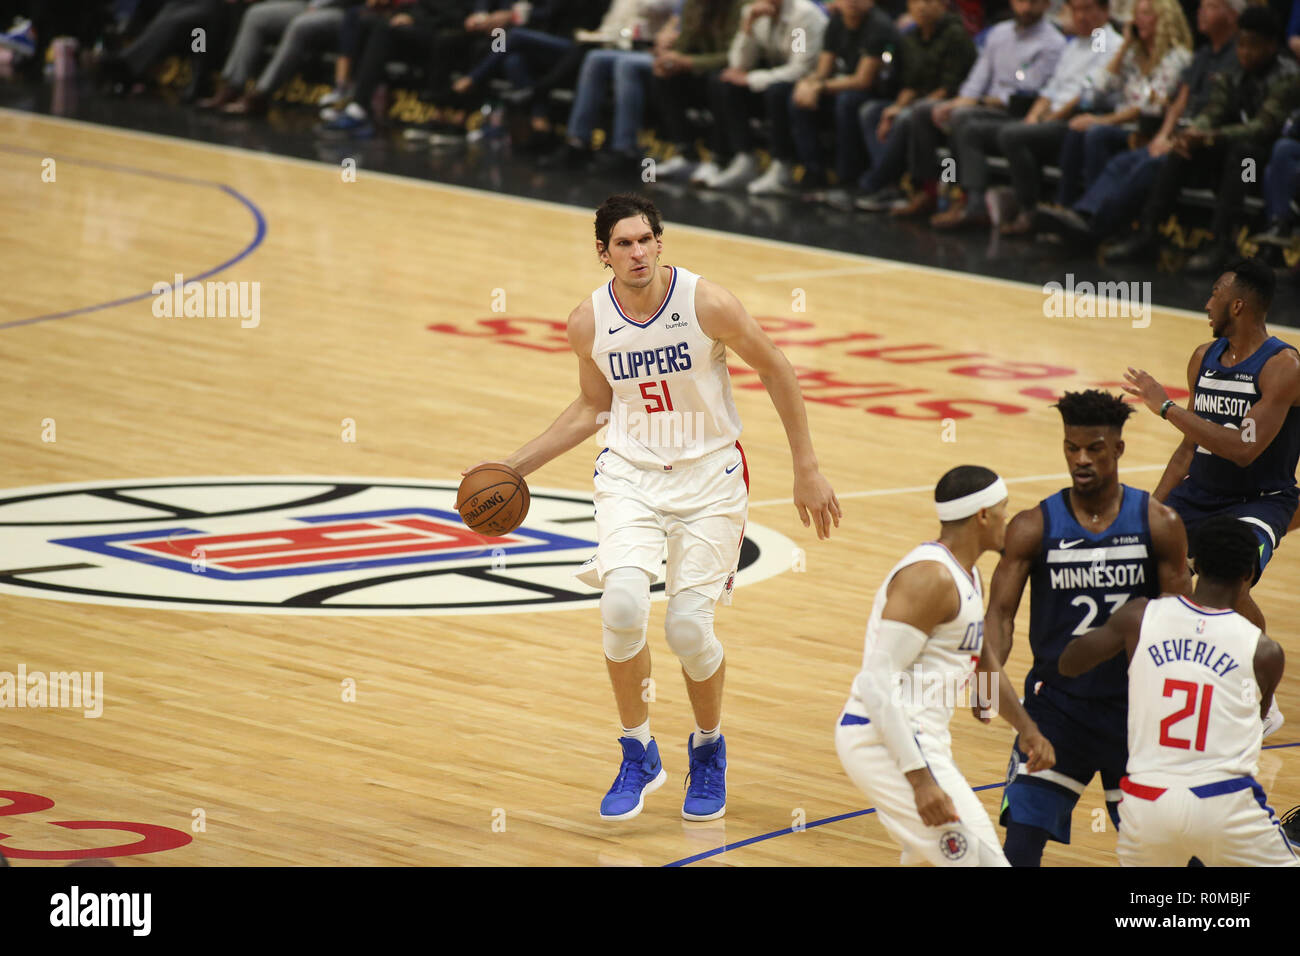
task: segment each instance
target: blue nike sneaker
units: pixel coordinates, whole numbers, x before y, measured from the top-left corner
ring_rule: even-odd
[[[690,768],[687,779],[687,795],[683,804],[682,817],[687,820],[703,822],[721,818],[726,812],[726,755],[725,738],[721,736],[713,743],[697,747],[693,745],[694,736],[692,732],[688,741]]]
[[[618,739],[623,751],[623,760],[615,781],[601,803],[600,816],[608,820],[626,820],[635,817],[642,811],[645,794],[655,791],[666,782],[667,776],[660,759],[656,741],[652,738],[649,746],[645,747],[634,738],[622,737]]]

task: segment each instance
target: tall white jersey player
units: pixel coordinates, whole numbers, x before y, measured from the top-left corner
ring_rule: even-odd
[[[793,501],[805,527],[814,522],[819,538],[827,538],[842,514],[837,499],[817,465],[797,378],[790,364],[732,293],[684,269],[660,264],[663,228],[656,208],[647,198],[626,193],[608,198],[596,212],[596,253],[614,277],[576,307],[568,319],[568,338],[578,360],[580,396],[540,435],[503,460],[525,476],[607,426],[607,448],[597,457],[594,482],[598,546],[595,556],[577,572],[581,580],[604,591],[600,603],[604,652],[622,725],[620,770],[599,808],[602,819],[624,820],[641,813],[645,796],[666,781],[644,694],[651,672],[647,633],[651,588],[667,555],[665,637],[682,666],[696,727],[688,740],[689,775],[681,816],[692,821],[723,817],[726,806],[726,744],[720,732],[725,656],[713,628],[714,606],[730,601],[747,511],[749,470],[738,441],[741,425],[731,394],[726,358],[728,347],[760,375],[784,426],[793,459]]]
[[[1193,597],[1173,596],[1129,601],[1102,626],[1072,641],[1059,658],[1060,673],[1072,677],[1126,650],[1129,660],[1128,759],[1119,812],[1118,857],[1124,866],[1183,866],[1194,856],[1207,866],[1295,866],[1299,862],[1255,777],[1262,740],[1261,716],[1267,713],[1285,665],[1281,647],[1233,609],[1253,582],[1258,544],[1252,531],[1233,515],[1209,518],[1197,530],[1194,550],[1198,576]]]
[[[954,762],[949,724],[957,699],[974,689],[974,708],[985,723],[998,711],[1021,733],[1021,745],[1033,770],[1049,769],[1055,762],[1053,748],[1025,712],[994,655],[982,655],[984,609],[982,583],[975,564],[982,552],[1002,549],[1008,496],[1004,482],[988,468],[961,465],[945,474],[936,487],[935,502],[942,529],[938,540],[919,545],[893,568],[876,594],[867,630],[863,663],[837,724],[835,746],[851,780],[873,801],[879,819],[900,846],[902,864],[930,863],[939,866],[1008,866],[989,816]]]

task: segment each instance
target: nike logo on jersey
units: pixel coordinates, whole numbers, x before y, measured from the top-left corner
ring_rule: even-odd
[[[729,468],[725,469],[726,474],[731,474],[739,467],[741,463],[739,462]]]
[[[1059,549],[1069,549],[1083,542],[1086,539],[1077,539],[1067,542],[1065,539],[1061,539],[1059,545]]]
[[[613,334],[622,330],[627,326],[622,326],[607,330],[609,334]]]

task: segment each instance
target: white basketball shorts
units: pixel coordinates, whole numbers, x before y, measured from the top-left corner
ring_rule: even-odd
[[[953,803],[961,822],[928,827],[919,816],[912,787],[871,725],[845,722],[865,719],[841,714],[835,736],[837,752],[849,777],[873,804],[878,818],[902,850],[900,860],[903,865],[931,864],[944,867],[1009,866],[987,812],[956,765],[949,750],[923,732],[916,736],[936,781]]]
[[[1120,781],[1124,796],[1119,805],[1120,824],[1116,849],[1121,866],[1185,866],[1194,855],[1206,866],[1296,866],[1300,863],[1267,802],[1262,788],[1252,777],[1238,777],[1203,786],[1155,788],[1133,783],[1127,777]]]
[[[594,503],[598,540],[598,552],[575,572],[580,581],[599,589],[607,572],[619,567],[641,567],[657,582],[666,557],[666,592],[669,597],[690,588],[729,605],[738,563],[748,505],[748,469],[739,442],[666,472],[636,467],[608,448],[596,458]]]

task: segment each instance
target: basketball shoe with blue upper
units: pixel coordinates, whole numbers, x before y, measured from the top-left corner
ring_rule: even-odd
[[[600,817],[610,820],[624,820],[633,818],[642,811],[645,795],[656,790],[666,782],[667,776],[660,759],[656,741],[652,738],[648,748],[632,737],[620,737],[619,741],[623,751],[623,759],[617,778],[600,804]]]
[[[726,813],[726,754],[725,739],[721,735],[716,742],[698,747],[694,746],[694,732],[688,740],[690,768],[687,780],[687,794],[683,806],[682,815],[684,819],[692,821],[708,821],[720,818]]]

